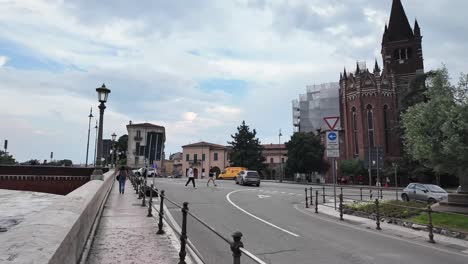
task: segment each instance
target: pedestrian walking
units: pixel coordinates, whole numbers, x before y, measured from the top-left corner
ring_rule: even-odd
[[[117,174],[116,179],[118,180],[119,184],[119,192],[120,194],[124,194],[125,188],[125,184],[127,179],[128,173],[127,169],[125,166],[121,166],[119,170],[118,170],[116,174]]]
[[[207,182],[207,188],[209,185],[210,181],[212,181],[214,186],[217,186],[215,182],[216,174],[216,172],[212,170],[210,170],[209,174],[209,178]]]
[[[190,182],[191,180],[193,185],[193,186],[196,190],[194,175],[193,168],[193,166],[189,166],[191,167],[187,170],[188,178],[187,183],[186,181],[185,187],[187,187],[187,186]]]

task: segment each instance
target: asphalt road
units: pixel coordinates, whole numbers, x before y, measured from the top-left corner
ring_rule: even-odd
[[[197,190],[192,187],[184,188],[185,179],[156,179],[156,187],[165,191],[168,198],[180,204],[185,201],[189,202],[189,210],[218,231],[228,237],[235,231],[241,231],[245,248],[266,262],[283,264],[294,263],[314,263],[323,264],[354,263],[358,264],[373,263],[393,264],[398,263],[422,263],[426,264],[437,263],[467,263],[468,255],[458,250],[452,250],[421,241],[405,239],[380,233],[351,223],[344,223],[323,215],[310,214],[303,210],[304,192],[305,186],[301,185],[264,182],[258,187],[237,186],[233,181],[217,181],[218,187],[206,187],[206,179],[197,180]],[[206,264],[232,263],[231,251],[228,244],[189,216],[188,223],[188,237],[201,253]],[[166,204],[172,215],[180,225],[181,221],[181,210],[167,202]],[[360,194],[358,190],[344,190],[344,194]],[[384,192],[384,197],[395,196],[394,192]],[[242,263],[255,263],[243,256]]]

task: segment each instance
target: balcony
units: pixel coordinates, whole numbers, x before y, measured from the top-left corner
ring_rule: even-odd
[[[142,141],[143,138],[140,136],[135,136],[134,139],[136,141]]]

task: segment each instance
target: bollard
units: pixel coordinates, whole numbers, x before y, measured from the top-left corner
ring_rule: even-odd
[[[396,187],[395,191],[396,189],[396,199],[398,202],[399,197],[398,199],[398,189]]]
[[[363,200],[362,187],[360,187],[360,200],[362,201]]]
[[[141,191],[142,187],[140,183],[138,185],[138,199],[142,199],[143,198],[141,194]]]
[[[318,213],[318,190],[316,190],[316,194],[315,205],[315,213]]]
[[[371,201],[373,197],[372,190],[371,188],[369,191],[369,196]]]
[[[310,189],[310,205],[313,205],[313,190],[311,186]]]
[[[164,209],[163,207],[165,191],[163,189],[160,194],[160,204],[159,217],[158,230],[156,234],[162,235],[160,234],[165,234],[165,231],[163,229],[163,223]]]
[[[238,231],[232,235],[233,239],[233,241],[230,246],[231,249],[233,253],[232,255],[233,257],[233,263],[236,264],[240,264],[241,252],[240,248],[243,247],[243,244],[241,240],[242,236],[242,233]]]
[[[379,200],[377,199],[375,199],[376,211],[376,228],[377,230],[381,230],[380,225],[380,219],[379,204]]]
[[[136,194],[139,194],[139,184],[137,180],[136,182],[136,186],[135,191],[136,189]],[[140,199],[140,196],[139,197]]]
[[[152,205],[153,201],[152,203],[153,197],[153,189],[154,185],[152,184],[151,183],[150,197],[149,201],[148,212],[147,217],[151,217],[153,216],[152,213]]]
[[[339,196],[340,201],[339,205],[340,215],[340,220],[343,220],[343,196],[342,192]]]
[[[189,210],[188,207],[188,202],[184,202],[183,204],[183,208],[181,209],[182,213],[182,227],[180,239],[181,241],[181,246],[179,254],[179,260],[178,264],[186,264],[185,259],[187,253],[186,252],[187,231],[187,211]]]
[[[146,191],[147,187],[145,184],[144,189],[143,191],[142,189],[144,188],[140,188],[141,190],[142,196],[142,202],[141,206],[144,207],[142,206],[146,206]]]
[[[308,200],[307,191],[307,186],[305,189],[305,204],[306,208],[309,208]]]
[[[427,209],[428,217],[428,221],[429,237],[429,242],[431,243],[435,243],[434,238],[433,232],[432,215],[432,210],[430,205],[429,204]]]
[[[325,198],[325,186],[323,186],[322,194],[323,198],[323,203],[325,204],[326,203]]]
[[[383,200],[383,190],[381,186],[380,189],[380,199]]]

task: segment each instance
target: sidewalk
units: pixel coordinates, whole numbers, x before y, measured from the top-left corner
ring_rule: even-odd
[[[340,216],[339,211],[333,208],[321,205],[318,206],[318,214],[315,214],[315,206],[310,206],[310,208],[304,208],[302,203],[302,207],[295,207],[298,209],[310,215],[325,215],[333,217],[337,222],[347,224],[357,225],[376,232],[401,239],[423,242],[428,244],[428,246],[432,245],[450,250],[455,250],[468,256],[468,241],[433,233],[436,244],[432,244],[428,243],[428,232],[419,230],[416,230],[400,226],[384,222],[381,222],[380,225],[382,230],[378,231],[376,230],[376,224],[375,220],[344,214],[343,217],[343,221],[339,220]],[[327,203],[326,205],[333,207],[333,203]]]
[[[127,181],[124,195],[119,194],[118,189],[118,182],[114,182],[112,189],[104,208],[88,257],[87,264],[96,264],[133,263],[137,264],[154,263],[167,264],[178,263],[179,259],[177,248],[178,240],[174,233],[167,226],[165,235],[156,235],[157,227],[157,223],[153,217],[147,217],[147,207],[142,207],[129,181]],[[157,200],[153,199],[156,205]]]

